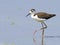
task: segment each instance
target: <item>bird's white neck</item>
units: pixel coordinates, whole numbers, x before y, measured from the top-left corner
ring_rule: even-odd
[[[32,12],[30,11],[32,19],[33,18],[35,18],[34,13],[35,15],[36,11]]]
[[[34,16],[35,13],[32,13],[31,16],[34,20],[35,19],[37,18],[37,15]]]

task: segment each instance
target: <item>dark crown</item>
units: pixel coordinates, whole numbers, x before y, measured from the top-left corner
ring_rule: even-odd
[[[31,9],[32,12],[36,10],[35,9]]]

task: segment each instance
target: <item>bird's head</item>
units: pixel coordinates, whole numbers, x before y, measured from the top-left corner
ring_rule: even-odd
[[[29,12],[26,16],[26,17],[30,15],[31,14],[33,14],[37,11],[35,9],[31,9],[30,11],[29,9]]]

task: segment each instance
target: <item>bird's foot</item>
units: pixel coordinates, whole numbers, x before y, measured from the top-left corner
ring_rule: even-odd
[[[45,27],[41,28],[41,30],[43,30],[47,28],[48,27]]]

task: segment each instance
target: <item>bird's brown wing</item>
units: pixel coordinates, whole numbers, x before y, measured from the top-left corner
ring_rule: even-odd
[[[42,12],[34,14],[39,16],[37,17],[39,18],[48,19],[56,15],[54,14],[50,14]]]

